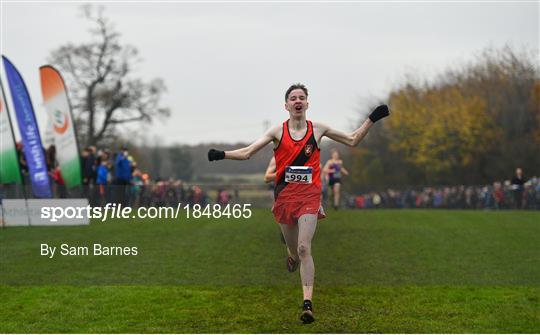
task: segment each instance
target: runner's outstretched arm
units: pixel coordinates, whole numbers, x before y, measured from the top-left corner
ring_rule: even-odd
[[[257,152],[270,142],[277,140],[276,136],[279,127],[275,127],[271,128],[260,138],[249,146],[242,148],[230,151],[223,151],[214,149],[210,149],[208,153],[208,160],[211,161],[224,159],[241,160],[248,160],[251,156]]]
[[[326,136],[333,140],[352,147],[357,146],[366,135],[375,122],[389,115],[389,108],[385,105],[380,105],[374,110],[358,129],[348,134],[344,132],[334,129],[326,125],[318,123],[317,126],[322,130],[322,136]]]
[[[268,183],[274,181],[276,177],[276,164],[275,157],[272,157],[267,168],[265,172],[264,181],[266,183]]]

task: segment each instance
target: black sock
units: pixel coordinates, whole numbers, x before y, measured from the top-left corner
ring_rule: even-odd
[[[305,301],[304,299],[303,305],[304,309],[307,309],[312,310],[312,304],[311,300],[306,299]]]

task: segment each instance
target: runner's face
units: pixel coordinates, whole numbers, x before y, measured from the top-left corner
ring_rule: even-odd
[[[299,116],[303,114],[308,108],[309,104],[307,101],[307,97],[302,89],[296,89],[291,91],[285,104],[286,110],[290,112],[292,116]]]

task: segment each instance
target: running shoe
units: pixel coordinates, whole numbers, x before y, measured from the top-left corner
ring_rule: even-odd
[[[288,272],[295,272],[298,267],[299,263],[300,262],[296,260],[292,257],[288,256],[286,262],[286,264]]]
[[[312,304],[310,300],[304,300],[303,306],[303,310],[300,316],[300,320],[305,324],[309,324],[315,321],[315,320],[313,316]]]

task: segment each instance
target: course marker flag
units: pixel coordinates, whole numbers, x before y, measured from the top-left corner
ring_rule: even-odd
[[[25,83],[17,70],[11,62],[4,56],[2,57],[10,90],[15,113],[22,139],[25,158],[27,163],[34,196],[38,198],[52,198],[52,193],[45,159],[45,155],[40,137],[39,130],[32,105]]]
[[[41,89],[45,106],[50,118],[52,121],[53,132],[56,149],[57,157],[62,175],[67,187],[71,188],[82,183],[79,153],[72,115],[66,88],[63,79],[58,71],[50,65],[40,66]]]
[[[0,88],[1,92],[0,97],[0,184],[22,184],[22,179],[19,166],[12,126],[2,83],[0,80]]]

